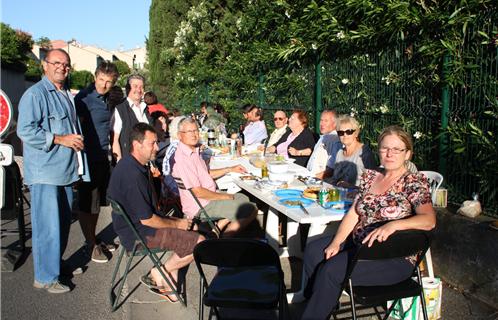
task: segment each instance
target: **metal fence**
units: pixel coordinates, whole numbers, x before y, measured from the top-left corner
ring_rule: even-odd
[[[498,216],[498,203],[495,187],[498,183],[498,143],[496,137],[498,130],[498,25],[497,13],[491,13],[467,28],[466,39],[457,58],[449,56],[437,66],[435,74],[431,74],[426,67],[429,62],[418,56],[416,44],[401,43],[395,47],[380,53],[364,54],[323,62],[293,70],[271,69],[257,76],[251,91],[253,99],[269,112],[265,113],[266,124],[273,124],[271,111],[279,109],[289,110],[299,107],[307,111],[310,122],[315,129],[320,110],[335,109],[342,114],[355,114],[362,125],[362,139],[376,150],[376,137],[386,125],[399,124],[414,136],[415,147],[414,162],[420,170],[432,170],[441,172],[445,179],[444,186],[449,189],[449,200],[458,203],[470,198],[473,192],[479,192],[487,215]],[[449,69],[452,74],[459,74],[461,80],[445,86],[445,73]],[[496,38],[483,41],[483,33]],[[442,81],[431,81],[438,76]],[[455,64],[455,58],[464,63]],[[451,69],[463,66],[462,70]],[[213,95],[211,101],[217,100]],[[479,129],[474,131],[472,125]]]

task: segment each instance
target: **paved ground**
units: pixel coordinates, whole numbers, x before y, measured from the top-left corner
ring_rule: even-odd
[[[179,304],[173,304],[163,301],[148,292],[139,282],[139,276],[145,273],[150,267],[150,263],[143,263],[131,272],[126,288],[127,292],[133,292],[127,299],[122,307],[114,313],[110,312],[108,296],[110,278],[117,258],[106,264],[87,263],[86,273],[65,279],[75,286],[71,293],[60,295],[49,294],[43,291],[33,289],[32,257],[29,253],[15,271],[1,273],[1,319],[7,320],[14,319],[70,319],[74,320],[92,319],[157,320],[174,319],[198,319],[198,288],[199,280],[195,266],[191,265],[187,272],[186,288],[188,307],[184,308]],[[494,310],[446,285],[443,289],[442,319],[478,319],[489,320],[498,319],[498,310]],[[78,221],[72,223],[69,245],[64,258],[74,266],[88,261],[82,251],[83,239]],[[294,290],[300,276],[300,260],[281,259],[286,277],[287,289]],[[110,209],[105,207],[99,222],[99,229],[101,237],[109,239],[114,235],[110,226]],[[239,312],[235,315],[250,319],[275,319],[274,313],[256,313],[248,311]],[[305,304],[290,305],[292,319],[299,319]],[[2,237],[2,257],[5,252],[4,248],[8,247],[17,239],[12,236]],[[2,221],[2,229],[16,227],[14,222]],[[26,209],[26,220],[29,224],[29,209]],[[31,241],[26,244],[31,247]]]

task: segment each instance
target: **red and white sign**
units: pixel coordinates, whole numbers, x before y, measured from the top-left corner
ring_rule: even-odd
[[[10,100],[3,90],[0,89],[0,136],[7,132],[9,128],[12,121],[13,113],[13,109]]]

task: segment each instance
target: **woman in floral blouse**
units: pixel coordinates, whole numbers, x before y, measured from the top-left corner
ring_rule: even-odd
[[[307,246],[304,257],[304,271],[309,283],[304,294],[309,298],[302,319],[327,319],[336,306],[341,293],[341,287],[344,280],[348,258],[348,251],[342,249],[348,236],[352,233],[353,245],[362,243],[370,246],[376,241],[383,242],[396,231],[409,229],[430,230],[434,228],[436,221],[427,179],[421,174],[409,173],[405,164],[412,158],[413,146],[410,135],[397,126],[391,126],[384,129],[378,140],[380,161],[384,168],[384,172],[368,170],[362,175],[359,190],[352,207],[343,219],[335,236],[318,239]],[[412,257],[373,261],[359,261],[352,274],[352,280],[355,285],[388,285],[397,283],[410,277],[414,267]]]

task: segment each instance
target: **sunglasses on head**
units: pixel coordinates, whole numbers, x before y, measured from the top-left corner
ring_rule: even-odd
[[[338,130],[337,132],[338,136],[344,136],[345,134],[347,135],[351,135],[357,130],[353,129],[349,129],[345,130]]]
[[[276,117],[275,116],[274,121],[278,121],[276,120],[280,121],[283,121],[285,119],[281,117]]]

